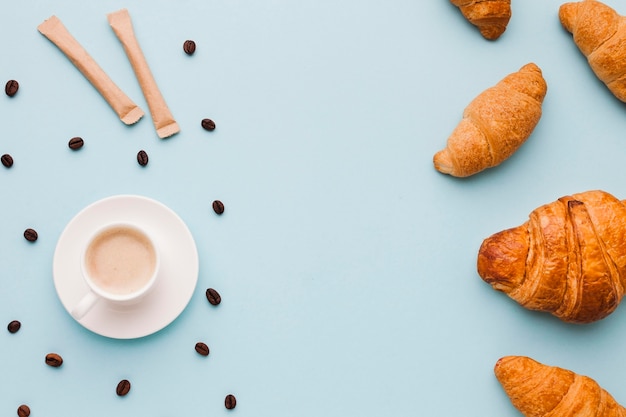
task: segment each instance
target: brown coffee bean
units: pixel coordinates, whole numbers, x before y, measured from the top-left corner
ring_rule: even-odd
[[[219,200],[215,200],[214,202],[213,200],[212,207],[213,209],[216,214],[220,215],[224,213],[225,207],[223,203]]]
[[[21,326],[21,323],[17,320],[13,320],[8,324],[7,328],[10,333],[16,333],[20,330]]]
[[[24,234],[25,239],[31,242],[35,242],[38,238],[38,234],[35,230],[31,228],[27,228],[24,232],[23,236]]]
[[[237,401],[235,396],[231,394],[228,394],[225,398],[225,407],[230,410],[230,409],[234,409],[236,406]]]
[[[220,295],[216,290],[212,288],[208,288],[206,291],[206,297],[210,304],[211,304],[215,306],[219,305],[221,302],[221,297]]]
[[[19,87],[19,83],[15,80],[10,80],[6,83],[5,88],[5,92],[7,96],[12,97],[18,92]]]
[[[9,154],[5,154],[0,157],[1,164],[2,163],[5,167],[9,168],[13,166],[14,161],[11,155]]]
[[[215,122],[212,120],[208,118],[206,118],[201,121],[201,125],[204,129],[208,131],[212,131],[215,130],[216,126]]]
[[[196,49],[196,45],[194,41],[192,40],[186,40],[183,45],[183,49],[186,54],[189,55],[193,55]]]
[[[198,342],[197,344],[196,342],[195,348],[196,352],[203,356],[208,356],[210,352],[209,348],[206,344],[202,342]]]
[[[144,150],[140,150],[137,155],[137,159],[138,163],[142,166],[146,166],[147,165],[149,160],[148,155]]]
[[[45,360],[46,364],[52,367],[59,367],[63,364],[63,360],[61,356],[58,354],[54,353],[50,353],[46,355]]]
[[[77,150],[83,147],[84,144],[84,140],[80,137],[74,137],[70,139],[68,143],[69,148],[73,150]]]
[[[31,412],[29,406],[23,404],[19,406],[17,410],[17,415],[20,417],[29,417]]]
[[[128,380],[124,379],[118,383],[118,384],[116,388],[116,392],[118,396],[124,396],[128,394],[131,388],[131,384]]]

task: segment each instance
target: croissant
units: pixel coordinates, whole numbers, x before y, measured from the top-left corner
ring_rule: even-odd
[[[619,100],[626,102],[626,17],[620,15],[612,8],[598,1],[592,0],[566,3],[559,7],[559,18],[564,28],[573,34],[573,40],[580,50],[587,58],[589,64],[595,74]]]
[[[626,409],[616,402],[614,398],[595,381],[589,377],[577,374],[569,370],[542,364],[530,358],[522,356],[507,356],[498,360],[494,369],[495,375],[513,404],[524,416],[531,417],[626,417]]]
[[[495,40],[503,34],[511,17],[511,9],[510,0],[450,0],[452,4],[460,8],[460,11],[467,20],[478,28],[483,37],[489,40]]]
[[[539,121],[542,113],[542,103],[547,91],[547,85],[542,75],[541,69],[533,62],[525,65],[517,72],[508,75],[494,86],[487,89],[474,98],[464,110],[462,119],[449,137],[445,148],[434,155],[433,162],[436,169],[442,173],[458,177],[467,177],[488,168],[498,165],[511,156],[528,138]]]
[[[477,264],[478,274],[495,289],[503,292],[527,309],[549,312],[567,323],[590,323],[601,319],[612,313],[622,300],[626,281],[626,204],[605,191],[595,190],[562,197],[555,201],[537,208],[530,213],[529,220],[520,226],[499,232],[484,240],[479,250]]]

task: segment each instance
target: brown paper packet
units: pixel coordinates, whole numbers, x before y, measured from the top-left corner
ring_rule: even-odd
[[[118,38],[122,44],[134,71],[149,107],[150,111],[157,133],[160,138],[166,138],[179,132],[180,128],[171,113],[158,87],[134,33],[131,19],[127,9],[122,9],[107,15],[109,23]]]
[[[113,109],[124,123],[128,125],[136,123],[145,114],[112,80],[70,33],[59,19],[53,15],[38,26],[38,30],[42,34],[58,47],[100,93]]]

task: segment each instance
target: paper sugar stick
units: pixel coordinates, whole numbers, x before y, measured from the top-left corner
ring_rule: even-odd
[[[38,30],[61,50],[99,92],[117,114],[122,121],[128,125],[135,123],[145,114],[109,77],[87,52],[69,32],[60,20],[56,16],[52,16],[38,26]]]
[[[135,73],[148,105],[157,133],[160,138],[166,138],[175,134],[180,131],[179,127],[172,115],[162,95],[159,90],[138,42],[135,36],[130,16],[126,8],[116,12],[108,14],[108,20],[116,35],[122,44]]]

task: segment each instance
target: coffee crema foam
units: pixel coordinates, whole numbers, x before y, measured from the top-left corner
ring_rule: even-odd
[[[156,253],[150,241],[141,233],[131,228],[119,226],[104,231],[93,240],[87,249],[85,255],[85,267],[93,282],[103,291],[119,295],[129,294],[141,289],[149,282],[156,268]]]

